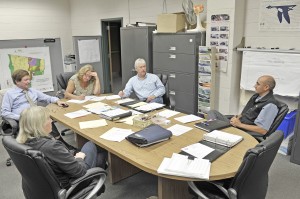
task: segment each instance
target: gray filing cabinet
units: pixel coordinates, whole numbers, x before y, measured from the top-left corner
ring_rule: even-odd
[[[132,27],[120,28],[121,42],[121,53],[122,75],[122,86],[124,87],[129,79],[136,74],[134,67],[134,63],[137,58],[141,58],[145,59],[147,66],[147,72],[153,72],[152,59],[152,33],[155,29],[155,27],[146,26],[148,27]]]
[[[190,113],[197,114],[197,82],[198,72],[197,74],[198,66],[198,45],[205,45],[205,37],[201,37],[201,33],[183,33],[165,34],[159,33],[161,34],[153,34],[153,72],[158,73],[167,74],[169,79],[169,96],[174,98],[175,102],[175,110],[186,113]]]

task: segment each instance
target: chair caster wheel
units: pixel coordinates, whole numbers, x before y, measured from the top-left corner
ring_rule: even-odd
[[[7,161],[6,164],[6,166],[11,166],[11,162],[9,161]]]

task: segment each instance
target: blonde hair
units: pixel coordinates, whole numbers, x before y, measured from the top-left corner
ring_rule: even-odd
[[[80,68],[77,74],[78,74],[78,79],[81,80],[82,80],[84,75],[89,71],[93,72],[94,70],[93,71],[93,66],[89,64],[86,65]],[[93,78],[94,77],[90,78],[93,79]]]
[[[49,119],[50,115],[48,109],[44,107],[38,106],[34,106],[23,110],[20,116],[19,129],[19,133],[16,139],[18,143],[25,143],[28,139],[33,138],[38,138],[44,136],[48,136],[48,134],[45,130],[44,126],[47,120]]]

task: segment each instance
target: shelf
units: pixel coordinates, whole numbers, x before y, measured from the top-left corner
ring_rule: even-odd
[[[264,49],[248,48],[237,48],[237,51],[246,51],[261,52],[265,52],[280,53],[287,53],[296,54],[300,54],[300,51],[298,50],[289,50],[273,49]]]

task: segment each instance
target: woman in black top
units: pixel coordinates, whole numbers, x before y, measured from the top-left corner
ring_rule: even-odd
[[[68,188],[70,185],[70,181],[78,178],[84,175],[88,169],[98,166],[103,166],[103,162],[105,162],[105,155],[101,154],[102,153],[98,154],[98,150],[94,143],[90,141],[86,143],[83,147],[80,152],[76,153],[75,156],[68,149],[63,143],[50,137],[49,134],[52,130],[51,120],[48,108],[38,106],[34,106],[24,110],[21,114],[19,129],[19,133],[17,137],[17,142],[31,146],[33,149],[41,151],[44,155],[46,160],[49,164],[53,170],[61,184],[64,188]]]

